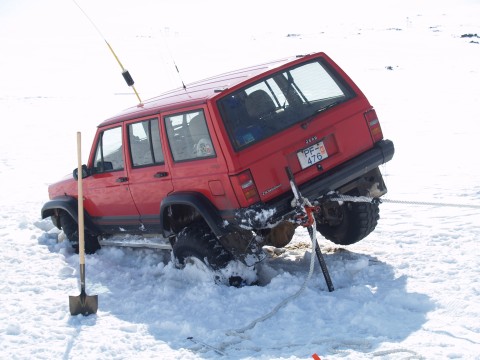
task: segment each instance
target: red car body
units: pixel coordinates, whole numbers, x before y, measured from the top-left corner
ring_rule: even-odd
[[[394,152],[393,142],[384,139],[376,113],[365,96],[347,74],[323,52],[275,61],[209,78],[163,94],[146,102],[140,107],[133,107],[99,124],[85,171],[87,175],[83,180],[86,229],[95,236],[106,236],[117,233],[158,233],[175,243],[175,238],[181,230],[201,219],[232,256],[245,260],[245,244],[251,243],[251,234],[270,241],[259,241],[259,246],[269,243],[284,245],[292,236],[290,226],[282,226],[291,221],[293,214],[291,203],[293,197],[285,168],[290,168],[301,191],[313,203],[325,204],[321,199],[327,194],[333,192],[378,198],[387,191],[377,167],[390,160]],[[60,215],[63,211],[76,220],[76,180],[71,177],[49,186],[50,201],[42,208],[42,217],[52,216],[54,223],[61,228]],[[337,207],[327,204],[317,218],[320,225],[333,229],[346,219],[337,202]],[[359,235],[339,239],[338,243],[354,243],[374,229],[378,215],[377,203],[375,224]],[[287,238],[276,243],[271,235],[276,227]],[[145,149],[147,159],[136,156]],[[347,227],[358,226],[355,221],[349,220]],[[118,144],[120,138],[120,150],[107,147]],[[338,231],[334,230],[331,239],[338,235]]]

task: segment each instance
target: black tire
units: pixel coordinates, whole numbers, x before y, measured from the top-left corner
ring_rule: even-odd
[[[76,221],[67,213],[62,211],[60,215],[60,223],[63,230],[66,236],[77,254],[79,251],[79,240],[78,225]],[[84,233],[85,243],[85,253],[89,254],[93,254],[102,247],[99,244],[97,237],[91,234],[90,234],[86,229]]]
[[[200,222],[196,222],[180,231],[177,235],[175,244],[173,246],[173,254],[178,264],[181,266],[185,265],[185,261],[190,257],[194,257],[197,258],[214,270],[218,270],[226,267],[233,258],[231,254],[227,252],[219,242],[208,226],[202,221]]]
[[[317,219],[317,230],[327,239],[339,245],[351,245],[361,240],[370,234],[376,228],[379,218],[379,204],[360,202],[345,202],[342,204],[334,203],[330,204],[329,211],[335,214],[337,221],[329,223],[323,223]]]

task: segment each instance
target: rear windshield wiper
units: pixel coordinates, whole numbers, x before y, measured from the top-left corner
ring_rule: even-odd
[[[329,109],[345,101],[343,100],[339,100],[334,102],[333,102],[317,109],[309,116],[302,122],[301,126],[304,130],[305,129],[309,126],[310,123],[316,115]]]

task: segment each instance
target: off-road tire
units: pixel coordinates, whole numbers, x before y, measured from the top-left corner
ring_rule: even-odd
[[[63,230],[66,236],[77,254],[79,251],[79,240],[78,225],[76,221],[67,213],[62,211],[60,214],[60,223]],[[91,234],[90,234],[86,229],[84,233],[85,245],[85,253],[89,254],[93,254],[102,247],[99,244],[97,237]]]
[[[173,254],[179,266],[185,265],[185,261],[190,257],[194,257],[197,258],[214,270],[218,270],[224,268],[233,258],[231,254],[227,252],[219,242],[207,224],[202,221],[198,221],[181,230],[176,236],[176,240],[173,246]]]
[[[337,212],[339,218],[339,222],[334,224],[322,223],[321,219],[317,219],[317,230],[327,239],[339,245],[351,245],[361,240],[370,234],[376,228],[379,218],[379,204],[360,202],[344,202],[346,203],[336,205],[335,211]]]

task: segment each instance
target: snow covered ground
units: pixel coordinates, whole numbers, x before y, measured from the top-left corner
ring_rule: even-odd
[[[0,359],[218,359],[309,359],[315,352],[323,359],[408,359],[480,359],[480,209],[385,203],[381,206],[381,219],[376,231],[355,246],[341,247],[319,238],[336,290],[329,294],[318,266],[303,292],[267,320],[241,333],[234,333],[270,311],[285,298],[297,292],[309,273],[310,253],[308,233],[300,230],[286,252],[268,259],[259,266],[260,286],[233,288],[215,284],[209,272],[192,265],[183,270],[174,269],[167,252],[143,249],[105,248],[86,259],[88,295],[99,294],[98,315],[71,317],[68,308],[68,295],[78,295],[78,258],[65,242],[58,243],[59,233],[48,220],[39,220],[40,208],[47,199],[47,185],[71,171],[76,165],[75,132],[83,131],[85,159],[98,122],[135,103],[102,39],[72,1],[1,0],[0,7],[0,114],[1,120],[0,143],[0,268]],[[132,74],[143,99],[181,85],[172,58],[178,66],[185,83],[218,73],[289,55],[325,50],[360,86],[378,112],[385,136],[395,142],[396,157],[383,168],[390,199],[480,206],[479,126],[480,112],[480,2],[476,0],[445,1],[345,0],[329,4],[318,1],[245,1],[234,3],[217,0],[193,1],[106,1],[77,0],[103,33]]]

